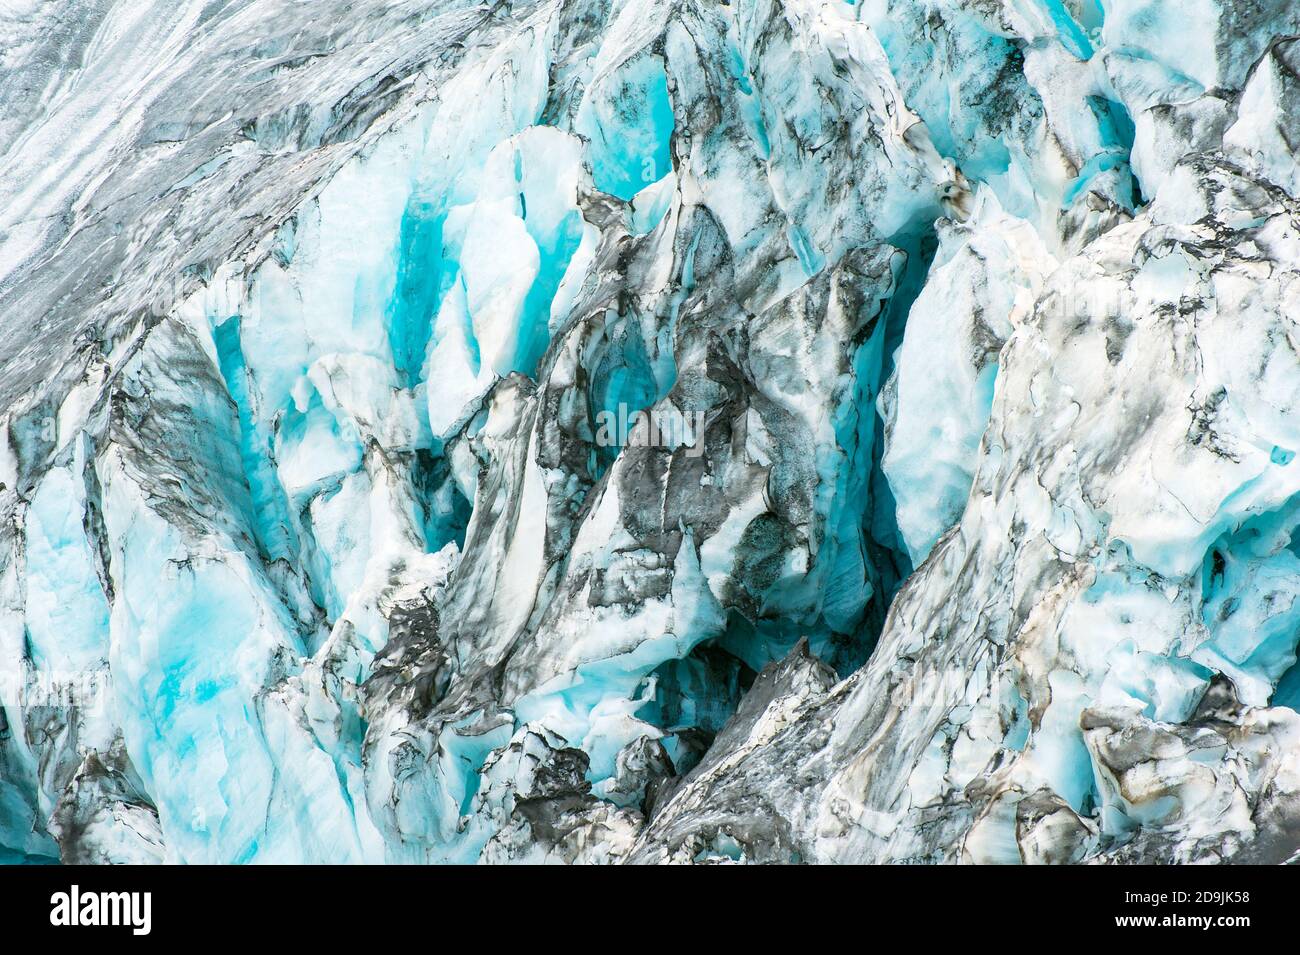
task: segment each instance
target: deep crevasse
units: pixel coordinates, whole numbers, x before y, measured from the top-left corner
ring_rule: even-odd
[[[361,118],[339,106],[323,65],[307,112],[232,130],[217,161],[157,187],[224,221],[225,166],[295,153],[332,166],[278,198],[243,242],[190,268],[183,301],[144,323],[129,305],[7,416],[0,571],[0,650],[15,678],[0,688],[0,845],[8,856],[95,861],[911,860],[1042,861],[1285,856],[1294,778],[1295,690],[1293,414],[1294,157],[1258,116],[1295,116],[1290,11],[1196,5],[1185,49],[1168,44],[1169,3],[739,2],[528,3],[483,12],[448,4],[408,31],[364,6],[339,17],[427,48],[359,99],[387,107]],[[669,439],[601,444],[597,416],[624,407],[684,423]],[[143,305],[155,271],[117,294]],[[264,54],[291,63],[298,38]],[[177,54],[172,83],[200,68]],[[42,705],[71,684],[74,706]]]

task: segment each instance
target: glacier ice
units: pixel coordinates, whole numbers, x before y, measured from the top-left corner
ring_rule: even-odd
[[[0,4],[0,813],[0,862],[1285,862],[1300,854],[1300,348],[1300,168],[1290,132],[1300,123],[1300,11],[1288,0],[730,0],[570,0],[167,3],[162,0]],[[674,421],[657,433],[604,423]]]

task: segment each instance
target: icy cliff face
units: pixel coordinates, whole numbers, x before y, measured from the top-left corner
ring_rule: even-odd
[[[1300,408],[1300,40],[1300,10],[1288,0],[858,0],[415,2],[0,0],[0,860],[251,862],[1285,861],[1300,850]]]

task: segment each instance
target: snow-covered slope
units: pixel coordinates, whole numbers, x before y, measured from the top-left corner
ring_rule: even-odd
[[[0,860],[192,862],[699,861],[1284,861],[1300,850],[1300,536],[1300,333],[1299,10],[1288,0],[826,0],[550,0],[482,5],[422,0],[0,0]]]

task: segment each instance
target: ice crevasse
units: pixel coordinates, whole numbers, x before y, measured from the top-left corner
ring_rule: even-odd
[[[1285,0],[1244,5],[1220,0],[833,0],[426,2],[10,4],[0,15],[10,79],[0,80],[0,862],[880,862],[1285,861],[1300,851],[1300,463],[1300,358],[1300,169],[1287,132],[1300,122],[1300,12]],[[611,444],[600,420],[643,421]]]

